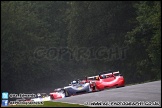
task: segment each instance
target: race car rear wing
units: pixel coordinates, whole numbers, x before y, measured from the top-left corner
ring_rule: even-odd
[[[121,73],[118,71],[114,72],[105,74],[104,75],[108,76],[114,74]],[[86,77],[90,80],[96,78],[94,77],[99,77],[99,75],[97,75],[96,76]],[[99,74],[102,75],[104,74]]]
[[[103,74],[107,76],[108,75],[116,74],[120,72],[118,71],[116,72],[114,72],[105,74]]]
[[[97,77],[100,75],[88,77],[86,78],[90,79],[94,79],[92,78]]]

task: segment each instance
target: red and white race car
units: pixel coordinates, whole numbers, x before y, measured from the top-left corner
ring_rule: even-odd
[[[42,101],[50,101],[50,97],[51,96],[47,95],[47,93],[38,93],[36,98],[31,99],[31,101],[39,102]]]
[[[104,90],[106,88],[121,87],[125,86],[125,82],[124,78],[119,72],[119,71],[115,72],[103,74],[97,75],[98,76],[87,77],[87,79],[85,81],[90,83],[91,84],[91,88],[93,88],[93,91],[97,91]]]
[[[49,94],[50,95],[50,99],[53,100],[61,98],[63,98],[67,97],[65,89],[61,88],[58,88],[54,90],[55,91]]]

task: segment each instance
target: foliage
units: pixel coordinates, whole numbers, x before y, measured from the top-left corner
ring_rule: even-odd
[[[126,80],[126,83],[135,83],[161,79],[161,6],[160,1],[101,1],[34,1],[2,1],[1,6],[1,83],[2,91],[16,92],[38,90],[45,88],[54,88],[66,86],[71,80],[98,74],[102,71],[112,70],[117,71],[119,70],[124,76]]]

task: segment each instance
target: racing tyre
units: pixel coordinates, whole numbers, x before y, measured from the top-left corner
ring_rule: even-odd
[[[50,99],[53,100],[54,100],[54,98],[51,94],[50,96]]]
[[[65,97],[69,97],[70,96],[68,92],[66,91],[68,90],[64,90],[65,96]]]

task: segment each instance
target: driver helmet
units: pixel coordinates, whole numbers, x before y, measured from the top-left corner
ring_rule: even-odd
[[[41,94],[39,93],[36,95],[39,97],[41,97]]]
[[[100,80],[99,79],[98,75],[97,77],[95,77],[96,80]]]
[[[76,84],[77,82],[76,81],[72,81],[72,84]]]
[[[102,78],[106,78],[106,75],[102,75],[101,74]]]

